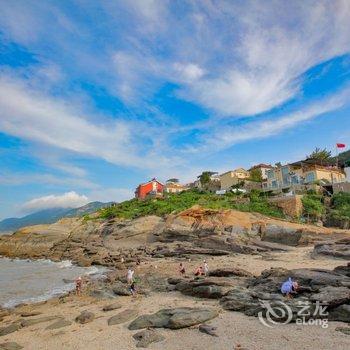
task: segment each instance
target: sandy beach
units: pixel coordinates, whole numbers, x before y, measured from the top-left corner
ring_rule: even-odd
[[[163,308],[182,307],[205,307],[220,309],[220,315],[207,323],[216,327],[218,338],[199,332],[198,326],[178,330],[159,329],[159,333],[165,337],[164,341],[150,345],[149,349],[166,349],[170,350],[197,349],[229,350],[236,349],[239,344],[245,349],[256,350],[293,349],[337,349],[341,350],[350,348],[350,336],[334,330],[338,327],[346,327],[347,323],[337,322],[329,322],[328,329],[317,326],[302,326],[294,324],[282,325],[271,328],[262,325],[257,317],[248,317],[241,313],[221,310],[217,300],[202,299],[185,296],[176,291],[161,293],[153,292],[146,296],[139,294],[136,298],[122,296],[111,299],[101,300],[87,296],[88,288],[85,288],[83,297],[72,295],[38,304],[18,307],[9,315],[3,318],[1,325],[6,326],[20,319],[23,312],[36,312],[41,314],[26,319],[34,319],[46,316],[60,316],[72,324],[56,330],[47,330],[46,327],[55,321],[44,322],[24,328],[0,338],[0,343],[14,341],[28,350],[89,349],[136,349],[136,343],[132,336],[135,332],[127,328],[130,321],[121,324],[109,326],[106,321],[112,316],[126,310],[136,310],[138,315],[153,313]],[[234,266],[243,268],[256,275],[267,268],[279,266],[290,269],[303,267],[331,269],[345,263],[339,260],[329,259],[310,260],[309,256],[311,247],[297,247],[285,253],[270,253],[268,257],[245,255],[235,255],[227,257],[216,257],[208,260],[210,268]],[[150,273],[164,277],[177,277],[178,260],[169,258],[156,261],[143,262],[134,274],[140,277]],[[95,320],[86,324],[79,324],[74,321],[83,309],[95,313]],[[116,302],[120,303],[121,309],[106,312],[102,311],[103,306]],[[187,271],[192,273],[198,261],[186,262]]]

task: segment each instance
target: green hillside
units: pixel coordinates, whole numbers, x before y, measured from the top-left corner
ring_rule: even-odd
[[[269,216],[281,218],[284,216],[281,210],[275,206],[268,203],[266,198],[258,191],[253,191],[248,195],[238,195],[231,193],[223,195],[218,195],[206,192],[200,192],[196,190],[190,190],[177,194],[167,194],[164,198],[156,199],[150,199],[142,201],[135,199],[122,202],[113,207],[106,208],[99,210],[99,218],[109,219],[115,217],[127,218],[130,219],[148,215],[155,215],[162,216],[174,212],[176,213],[189,208],[197,204],[205,208],[220,209],[235,209],[248,212],[257,212]]]

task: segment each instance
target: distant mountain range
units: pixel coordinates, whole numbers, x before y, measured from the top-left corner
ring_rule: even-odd
[[[78,208],[54,208],[42,210],[25,216],[21,218],[10,218],[0,221],[0,232],[13,232],[23,227],[28,226],[40,224],[48,224],[53,223],[62,218],[69,217],[77,217],[92,213],[103,207],[109,206],[112,202],[104,203],[95,201]]]

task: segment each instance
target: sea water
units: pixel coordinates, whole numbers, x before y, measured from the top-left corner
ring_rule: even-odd
[[[75,285],[74,280],[79,276],[96,274],[101,276],[105,269],[94,266],[86,268],[75,266],[70,261],[54,262],[47,260],[38,260],[34,261],[30,260],[4,258],[0,257],[0,306],[5,307],[13,307],[21,303],[32,303],[46,300],[61,295],[74,289]]]

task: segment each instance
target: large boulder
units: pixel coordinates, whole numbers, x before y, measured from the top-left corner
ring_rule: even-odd
[[[209,271],[209,276],[220,277],[253,277],[253,274],[243,269],[235,267],[231,268],[220,268],[213,270]]]
[[[341,259],[350,260],[350,238],[345,238],[343,239],[331,242],[323,242],[315,245],[312,254],[313,257],[321,256],[325,256],[330,257]]]
[[[334,268],[334,272],[339,273],[337,274],[342,274],[348,277],[350,277],[350,261],[348,264],[344,266],[345,265],[337,266],[338,267]]]
[[[114,304],[111,304],[104,306],[102,310],[106,312],[111,311],[118,309],[120,309],[122,307],[121,304],[117,303],[112,303]]]
[[[293,246],[297,246],[302,237],[302,231],[294,228],[283,226],[272,224],[267,224],[265,228],[262,233],[261,238],[263,241],[267,241],[287,245]]]
[[[78,316],[77,316],[75,320],[77,323],[84,324],[88,323],[93,321],[95,317],[94,313],[90,312],[85,310],[86,311],[80,312],[82,313]]]
[[[120,324],[127,322],[132,319],[136,317],[138,314],[137,310],[132,309],[128,309],[121,312],[116,315],[109,318],[108,320],[108,324],[109,326],[113,325]]]
[[[33,319],[26,319],[21,321],[21,325],[22,327],[26,327],[34,325],[41,323],[44,323],[55,320],[62,318],[59,316],[43,316],[45,317],[41,317]]]
[[[330,306],[336,306],[342,304],[344,304],[350,301],[350,289],[346,287],[339,287],[327,286],[325,287],[320,289],[319,292],[311,295],[310,298],[311,301],[318,302],[326,304]]]
[[[185,308],[163,309],[154,314],[148,315],[143,315],[134,320],[129,326],[129,330],[133,330],[145,328],[162,328],[177,329],[189,327],[194,325],[199,324],[214,318],[218,316],[218,311],[213,309],[195,308],[183,307]]]
[[[182,280],[180,283],[176,284],[175,289],[186,295],[189,295],[202,298],[218,299],[222,297],[231,289],[233,285],[232,281],[225,280],[217,278],[199,278],[201,279],[187,280]]]
[[[0,328],[0,337],[3,336],[4,336],[19,330],[23,326],[19,323],[14,323],[7,326]]]
[[[130,290],[128,285],[124,283],[117,281],[112,287],[113,293],[120,296],[129,296],[132,294]]]
[[[334,271],[323,269],[313,269],[303,268],[291,270],[280,268],[271,268],[271,269],[263,271],[259,277],[250,279],[249,286],[254,286],[259,285],[262,290],[264,285],[271,291],[278,292],[282,283],[290,277],[297,281],[300,286],[300,292],[318,292],[320,288],[327,286],[342,287],[350,283],[350,278]]]
[[[329,315],[328,318],[331,322],[332,321],[350,322],[350,305],[348,304],[343,304],[329,311]]]
[[[23,349],[23,346],[22,346],[15,342],[7,342],[5,343],[1,343],[0,346],[0,350],[18,350]]]
[[[46,326],[46,330],[53,330],[69,326],[73,323],[72,322],[64,319],[59,319],[59,320],[55,322],[47,327]]]
[[[295,320],[299,316],[300,306],[306,306],[311,315],[317,310],[318,304],[326,305],[330,320],[335,320],[348,322],[350,315],[350,300],[349,277],[330,270],[318,269],[302,269],[288,270],[281,268],[274,268],[263,271],[259,277],[253,277],[249,279],[245,285],[235,286],[220,299],[220,303],[223,309],[242,312],[249,316],[265,315],[268,308],[287,308],[289,313],[292,312],[291,320]],[[295,295],[293,299],[287,299],[281,294],[280,290],[282,283],[289,277],[299,282],[300,287]]]
[[[221,305],[224,309],[234,311],[239,311],[244,312],[249,309],[258,306],[259,304],[258,300],[253,297],[250,292],[248,288],[244,287],[240,287],[236,286],[227,295],[220,300]]]

